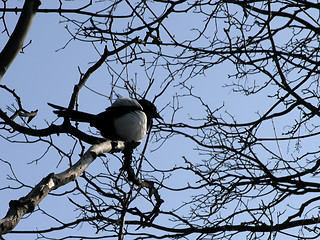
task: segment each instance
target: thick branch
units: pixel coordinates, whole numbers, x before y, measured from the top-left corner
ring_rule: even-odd
[[[90,144],[96,144],[103,141],[105,139],[92,136],[91,136],[85,133],[80,131],[80,130],[69,124],[64,123],[61,125],[57,125],[51,124],[49,127],[41,129],[35,129],[21,125],[12,120],[7,114],[0,109],[0,119],[4,119],[4,122],[0,122],[0,125],[7,125],[11,127],[13,131],[30,136],[42,137],[52,135],[52,134],[69,133],[74,136]]]
[[[37,11],[41,3],[40,0],[26,0],[21,13],[20,17],[14,30],[12,34],[7,43],[0,54],[0,83],[2,78],[17,55],[22,48],[25,40]]]
[[[18,200],[14,200],[10,201],[9,206],[10,207],[5,217],[0,220],[0,235],[8,233],[12,231],[16,226],[24,215],[33,211],[36,206],[52,191],[72,181],[76,180],[78,176],[82,174],[86,169],[95,159],[98,155],[109,152],[114,151],[119,151],[123,150],[125,146],[123,142],[119,142],[118,141],[116,145],[110,140],[93,146],[80,158],[81,159],[68,169],[62,172],[57,174],[51,173],[40,181],[25,197],[22,197]]]

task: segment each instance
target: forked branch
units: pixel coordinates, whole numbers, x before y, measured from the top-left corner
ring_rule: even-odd
[[[5,217],[0,220],[0,236],[7,233],[11,232],[17,225],[22,217],[27,213],[32,212],[39,203],[52,191],[72,181],[75,181],[98,156],[104,153],[122,151],[125,146],[123,142],[113,142],[109,140],[102,143],[94,145],[73,165],[68,169],[62,172],[57,174],[51,173],[40,181],[26,196],[22,197],[18,200],[14,200],[10,201],[9,205],[9,209]]]

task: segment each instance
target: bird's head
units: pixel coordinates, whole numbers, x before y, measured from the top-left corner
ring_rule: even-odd
[[[139,99],[141,100],[137,100],[142,107],[144,112],[145,112],[148,117],[153,118],[163,119],[159,114],[157,110],[155,105],[149,101],[145,99]]]

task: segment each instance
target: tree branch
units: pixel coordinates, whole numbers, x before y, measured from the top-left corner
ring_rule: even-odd
[[[134,43],[138,43],[139,42],[139,38],[137,37],[119,47],[111,51],[108,50],[106,45],[104,51],[99,60],[92,66],[91,66],[81,78],[78,84],[74,86],[74,88],[69,104],[68,108],[72,109],[74,106],[78,97],[79,92],[93,72],[97,70],[104,62],[108,57],[118,53],[123,50],[127,48],[129,46]]]
[[[17,55],[22,48],[24,42],[32,24],[34,18],[38,9],[41,4],[40,0],[26,0],[23,7],[20,17],[14,30],[12,34],[7,43],[3,49],[0,54],[0,83],[2,78]]]
[[[52,191],[68,183],[77,179],[96,158],[99,155],[110,152],[119,151],[123,150],[125,146],[123,142],[113,142],[109,140],[102,143],[94,145],[73,165],[68,169],[62,172],[57,174],[51,173],[40,181],[25,197],[22,197],[18,200],[14,200],[10,201],[9,206],[10,207],[5,217],[0,220],[0,235],[8,233],[12,231],[17,225],[22,217],[27,213],[32,212],[39,203]]]
[[[156,203],[154,206],[153,210],[151,212],[148,216],[143,216],[144,219],[141,218],[141,224],[144,228],[147,224],[148,223],[152,223],[153,221],[158,215],[160,211],[160,207],[164,201],[159,194],[157,189],[155,188],[154,183],[153,181],[144,181],[140,180],[134,172],[133,168],[131,166],[133,149],[135,146],[131,147],[127,145],[124,151],[123,150],[124,156],[124,161],[122,169],[126,171],[128,175],[128,178],[132,183],[141,188],[148,188],[149,192],[149,195],[150,199],[153,195],[155,197]]]

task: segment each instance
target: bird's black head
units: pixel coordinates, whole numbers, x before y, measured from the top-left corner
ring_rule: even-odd
[[[157,118],[162,119],[162,118],[157,111],[156,106],[154,104],[149,101],[145,99],[139,99],[141,100],[137,100],[142,107],[144,112],[145,112],[148,117],[153,118]]]

